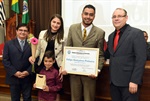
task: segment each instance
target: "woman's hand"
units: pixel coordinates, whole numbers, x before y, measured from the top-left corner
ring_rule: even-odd
[[[35,57],[34,59],[31,55],[29,58],[29,62],[32,64],[34,64],[35,60]]]
[[[59,75],[61,83],[63,80],[63,74],[61,73],[62,71],[62,67],[60,65],[59,71]]]

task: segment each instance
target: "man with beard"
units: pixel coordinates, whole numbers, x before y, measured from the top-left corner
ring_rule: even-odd
[[[102,69],[104,61],[103,50],[103,44],[105,32],[101,29],[93,25],[93,23],[92,23],[95,17],[95,8],[94,6],[89,4],[84,7],[81,15],[82,17],[82,22],[80,23],[75,24],[71,25],[69,31],[68,35],[67,46],[74,47],[82,47],[95,48],[99,48],[99,64],[98,69],[99,67],[99,73],[101,69]],[[95,97],[96,80],[96,76],[91,74],[91,75],[86,76],[80,75],[71,74],[70,76],[71,94],[71,100],[74,101],[83,101],[82,98],[83,95],[84,97],[84,101],[94,101]],[[85,33],[86,31],[86,35]],[[67,74],[67,71],[66,72]]]

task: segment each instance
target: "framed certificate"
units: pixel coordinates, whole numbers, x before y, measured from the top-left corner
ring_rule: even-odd
[[[96,76],[97,76],[98,71],[98,67],[99,53],[99,49],[97,48],[91,48],[75,47],[66,47],[65,45],[64,50],[63,62],[64,66],[63,64],[63,69],[67,71],[67,73],[74,74],[84,75],[88,75],[92,74]]]

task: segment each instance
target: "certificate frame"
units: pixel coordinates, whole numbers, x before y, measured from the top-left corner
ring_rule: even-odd
[[[94,48],[78,47],[71,47],[65,46],[64,48],[63,63],[63,70],[67,70],[65,71],[70,74],[85,75],[92,75],[90,74],[97,76],[98,74],[98,69],[99,53],[99,48]]]

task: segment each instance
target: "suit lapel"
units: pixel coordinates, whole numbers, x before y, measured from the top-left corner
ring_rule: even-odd
[[[108,44],[110,54],[112,54],[116,53],[118,49],[119,49],[121,45],[125,40],[129,34],[130,29],[130,25],[129,27],[126,27],[128,28],[124,31],[122,37],[121,35],[121,39],[120,39],[118,44],[116,48],[116,51],[113,50],[113,46],[114,40],[115,31],[112,33],[109,39],[109,44],[108,42],[109,46]]]
[[[18,39],[17,38],[14,40],[14,44],[18,50],[22,52]],[[29,47],[29,45],[26,39],[25,42],[23,53],[28,47]]]
[[[20,51],[22,51],[18,40],[17,37],[14,41],[14,44],[16,48]]]
[[[113,54],[114,52],[113,48],[113,44],[114,42],[113,41],[115,33],[115,30],[110,36],[108,44],[108,46],[110,54]]]
[[[29,48],[31,48],[28,46],[30,46],[28,42],[27,41],[26,39],[25,41],[24,50],[22,51],[24,51]]]
[[[76,29],[78,37],[82,40],[83,40],[81,28],[81,24],[80,23],[77,27],[77,31]]]
[[[127,28],[123,33],[116,48],[116,52],[117,50],[121,45],[127,37],[129,34],[129,28],[131,27],[127,27]]]
[[[91,39],[91,36],[92,38],[95,34],[95,30],[96,30],[94,26],[94,24],[90,32],[85,40],[83,40],[81,27],[81,25],[80,23],[77,27],[76,32],[77,30],[77,34],[80,39],[84,41],[86,41],[90,39]]]
[[[95,34],[95,30],[96,30],[94,26],[93,26],[90,32],[89,33],[89,34],[86,39],[85,41],[91,39],[91,36],[92,38]]]

